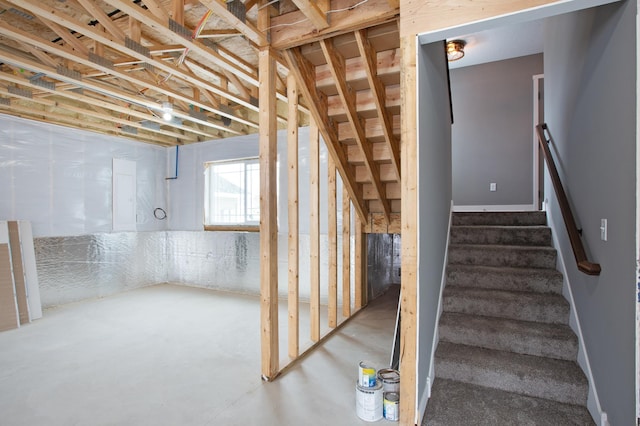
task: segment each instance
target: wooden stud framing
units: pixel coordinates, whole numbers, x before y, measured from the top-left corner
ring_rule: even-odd
[[[366,266],[367,235],[364,233],[363,224],[359,217],[356,216],[355,223],[355,257],[354,261],[355,275],[355,281],[354,286],[355,290],[354,299],[354,307],[355,311],[362,309],[367,303],[367,264]]]
[[[320,208],[319,197],[319,131],[315,121],[311,118],[310,125],[310,196],[310,222],[309,226],[310,238],[310,337],[313,342],[319,341],[320,337],[320,227],[319,208]]]
[[[342,311],[343,317],[348,318],[351,314],[351,258],[350,254],[351,244],[351,205],[348,193],[343,186],[342,203],[342,212],[343,216],[342,223],[342,242],[343,248],[342,279]]]
[[[318,5],[317,2],[306,0],[292,0],[293,2],[308,19],[317,30],[321,30],[329,27],[329,23],[327,19],[326,12],[326,6],[323,11]]]
[[[416,397],[417,327],[417,293],[418,213],[417,209],[418,197],[418,178],[416,112],[417,108],[416,89],[416,36],[401,37],[402,61],[401,83],[402,87],[402,156],[401,160],[402,174],[401,239],[402,237],[401,258],[402,275],[401,280],[401,315],[400,372],[402,379],[400,386],[400,424],[404,426],[413,426],[416,422]]]
[[[298,168],[298,115],[297,111],[298,105],[298,95],[295,78],[290,73],[287,82],[289,118],[287,138],[288,186],[288,354],[291,359],[296,358],[299,354],[299,207]]]
[[[337,235],[337,201],[336,178],[336,167],[334,162],[331,157],[328,157],[327,205],[328,211],[328,266],[329,270],[328,275],[328,324],[331,329],[337,327],[337,282],[338,278],[337,273],[338,260],[337,251],[338,246]]]
[[[275,93],[275,62],[268,47],[259,50],[260,90],[260,112],[259,116],[260,128],[259,144],[260,152],[260,253],[261,333],[262,375],[265,380],[271,380],[276,376],[279,370],[278,309],[278,261],[277,238],[277,184],[276,180],[277,148],[277,121],[274,113],[276,100]]]

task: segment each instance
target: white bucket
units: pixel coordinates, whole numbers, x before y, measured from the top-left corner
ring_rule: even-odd
[[[356,383],[356,412],[359,418],[365,421],[374,422],[383,418],[383,397],[382,384],[378,383],[375,387],[363,387]]]
[[[384,393],[390,392],[399,393],[400,391],[400,376],[398,371],[393,369],[381,369],[377,375],[378,381],[382,383]]]

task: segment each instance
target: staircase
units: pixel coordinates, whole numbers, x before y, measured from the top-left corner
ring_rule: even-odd
[[[578,348],[577,338],[569,326],[569,305],[561,294],[563,277],[556,270],[556,251],[551,246],[551,235],[544,212],[510,213],[454,213],[450,239],[447,282],[443,297],[443,311],[439,324],[439,342],[435,356],[435,381],[422,425],[594,425],[586,407],[588,384],[583,372],[576,363]]]

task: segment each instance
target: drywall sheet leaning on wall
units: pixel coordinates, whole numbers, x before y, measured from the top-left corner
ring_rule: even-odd
[[[7,223],[6,221],[0,221],[0,331],[18,328],[20,325],[16,300],[14,279],[12,271],[11,256],[9,246],[9,237]]]
[[[9,244],[11,255],[14,282],[14,286],[20,324],[24,324],[30,322],[29,307],[28,307],[26,283],[24,271],[22,251],[20,241],[18,225],[17,221],[8,221]]]
[[[42,311],[39,285],[33,240],[32,230],[30,221],[21,221],[8,221],[12,259],[14,270],[13,272],[21,320],[23,324],[24,311],[25,307],[28,314],[28,320],[31,321],[42,317]],[[26,301],[21,302],[22,293]]]

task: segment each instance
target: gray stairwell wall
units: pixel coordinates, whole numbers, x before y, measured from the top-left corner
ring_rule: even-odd
[[[524,205],[533,205],[533,150],[532,146],[533,104],[533,89],[532,76],[543,72],[542,54],[538,54],[451,70],[452,93],[454,120],[452,128],[453,197],[455,206]],[[492,181],[497,184],[497,192],[489,192],[489,185]]]
[[[547,181],[545,191],[550,200],[549,211],[553,220],[572,290],[602,410],[607,413],[611,425],[635,425],[635,276],[636,118],[636,1],[632,0],[552,18],[547,23],[545,45],[545,115],[556,144],[554,155],[558,156],[558,167],[569,194],[591,258],[602,265],[602,274],[598,277],[590,277],[577,271],[560,213]],[[600,241],[600,218],[609,219],[608,241]]]
[[[419,176],[418,189],[419,198],[418,275],[418,373],[417,377],[418,389],[417,398],[421,410],[430,391],[427,387],[427,379],[433,368],[432,351],[438,316],[438,306],[443,279],[449,226],[451,199],[451,135],[449,97],[447,87],[446,61],[443,44],[439,42],[419,46],[417,67],[418,89],[418,172]]]

